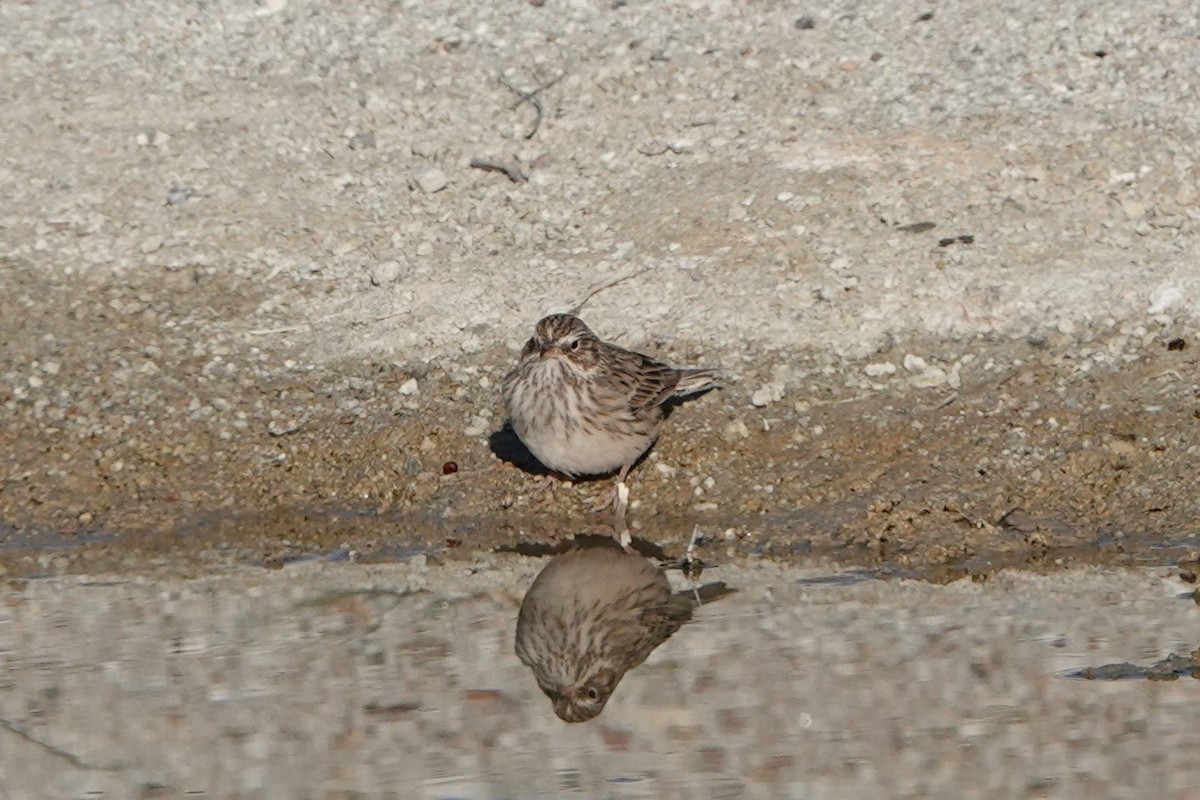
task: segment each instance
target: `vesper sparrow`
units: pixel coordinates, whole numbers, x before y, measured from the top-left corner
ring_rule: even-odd
[[[641,556],[624,552],[606,539],[602,543],[571,550],[552,559],[532,583],[522,602],[516,627],[515,650],[520,660],[532,669],[540,688],[551,699],[556,714],[566,722],[582,722],[599,714],[626,671],[644,662],[651,652],[689,620],[700,596],[685,592],[672,594],[665,573]]]
[[[504,379],[503,394],[509,420],[516,435],[547,468],[569,476],[603,475],[619,470],[615,489],[617,538],[627,549],[631,541],[625,524],[628,490],[624,482],[630,468],[657,439],[667,406],[672,401],[716,386],[716,374],[710,369],[676,369],[642,354],[602,341],[576,315],[555,313],[539,320],[516,368]]]

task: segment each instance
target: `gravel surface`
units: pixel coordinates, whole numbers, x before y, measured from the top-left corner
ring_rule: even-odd
[[[947,9],[882,2],[806,9],[780,4],[356,4],[351,8],[278,1],[255,4],[4,4],[0,11],[8,200],[0,212],[0,480],[1,568],[15,574],[119,566],[122,558],[257,562],[319,551],[464,541],[485,546],[582,529],[578,489],[532,506],[524,473],[497,466],[498,384],[538,316],[588,299],[584,315],[602,335],[682,363],[719,365],[734,377],[730,388],[681,409],[652,460],[635,473],[635,520],[653,541],[684,542],[696,522],[737,538],[750,553],[819,549],[901,566],[1134,557],[1168,560],[1195,542],[1197,392],[1196,163],[1199,47],[1190,6],[1075,3],[1048,12],[973,3]],[[477,158],[509,171],[472,168]]]

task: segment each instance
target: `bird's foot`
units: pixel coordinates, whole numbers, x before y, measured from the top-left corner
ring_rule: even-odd
[[[530,496],[533,502],[539,502],[545,498],[560,482],[567,478],[561,473],[551,471],[538,480],[533,489]]]
[[[597,498],[585,501],[588,505],[590,513],[599,513],[610,507],[613,507],[617,499],[618,490],[615,486],[606,490]]]

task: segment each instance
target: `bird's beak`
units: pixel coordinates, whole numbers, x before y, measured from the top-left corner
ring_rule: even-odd
[[[543,359],[559,355],[562,351],[560,347],[556,344],[550,344],[541,349],[541,356]]]
[[[574,686],[568,686],[560,689],[559,692],[560,696],[569,701],[574,702],[576,699],[576,690]]]

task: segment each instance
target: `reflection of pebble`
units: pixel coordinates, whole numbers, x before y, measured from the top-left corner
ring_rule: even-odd
[[[196,192],[192,187],[178,184],[173,184],[168,191],[166,201],[169,206],[177,205],[185,202],[193,197],[197,196]]]

